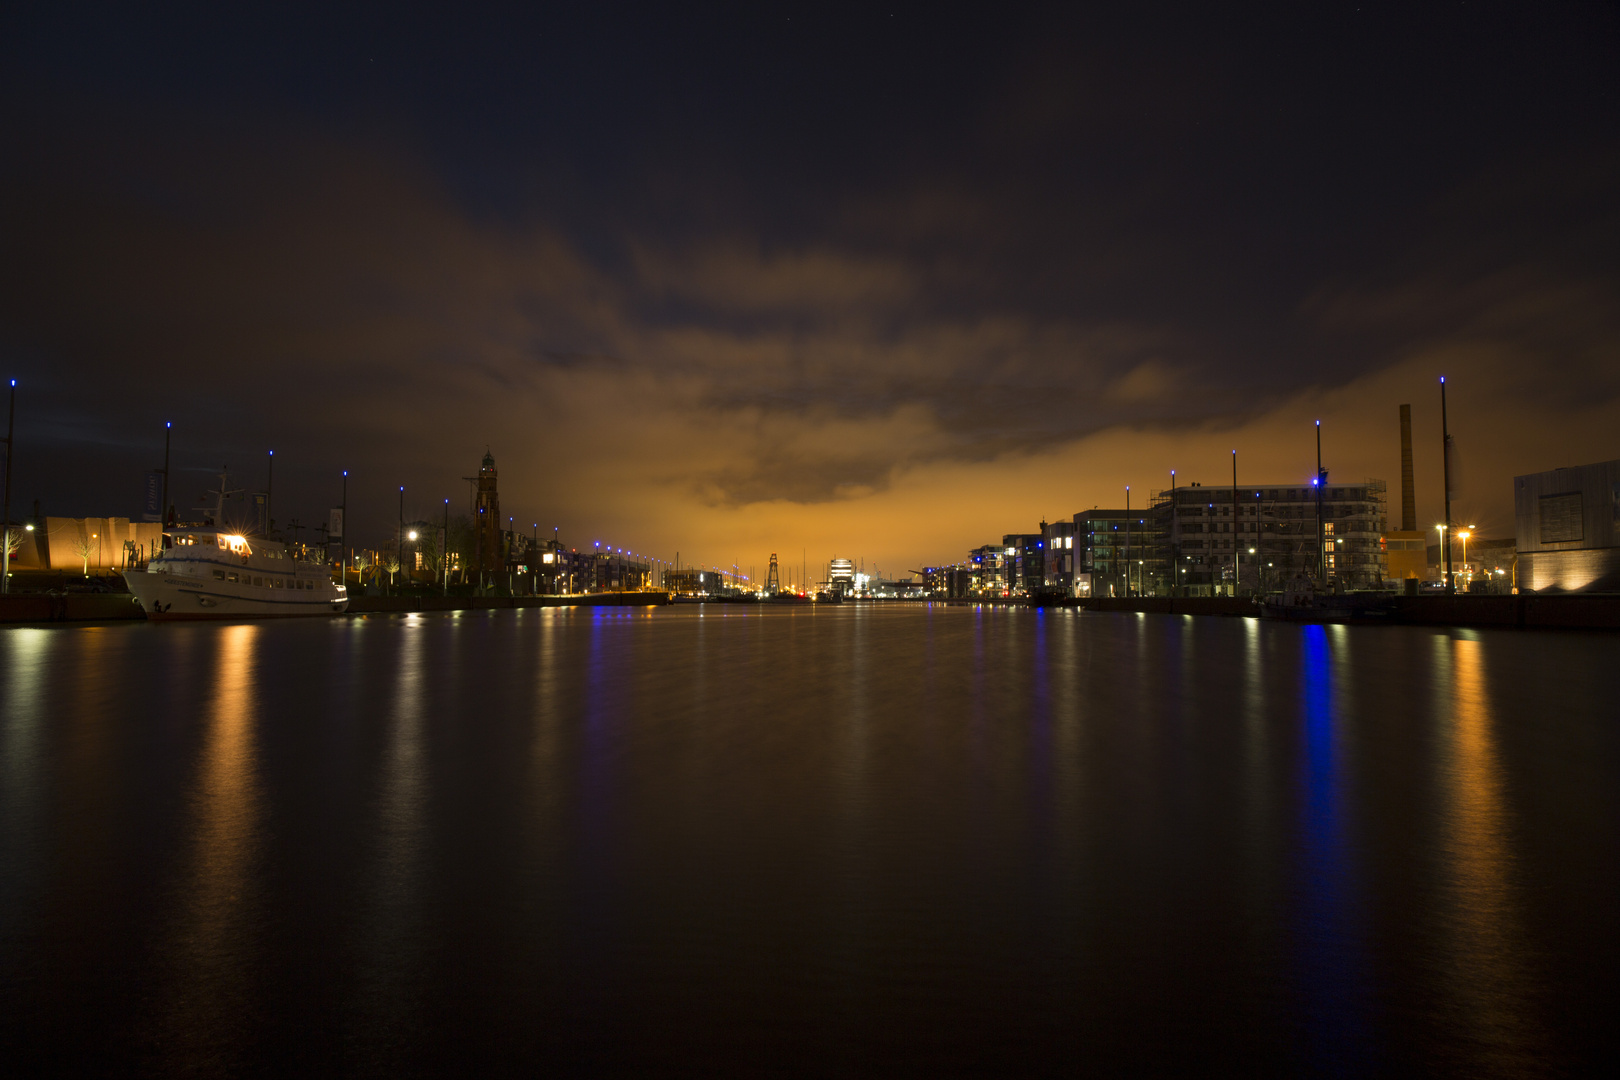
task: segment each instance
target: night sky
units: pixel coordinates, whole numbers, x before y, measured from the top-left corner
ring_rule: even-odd
[[[1236,448],[1243,482],[1307,483],[1318,417],[1333,478],[1386,478],[1398,527],[1398,404],[1413,403],[1421,525],[1441,518],[1438,374],[1446,374],[1460,464],[1456,517],[1491,537],[1512,535],[1512,475],[1620,456],[1620,25],[1614,4],[1333,4],[1057,9],[754,5],[723,13],[677,6],[568,5],[487,17],[460,10],[26,5],[7,14],[0,42],[0,374],[21,382],[13,513],[139,516],[144,472],[161,464],[163,421],[175,422],[174,500],[185,510],[222,464],[257,487],[275,449],[277,518],[321,519],[348,468],[353,540],[383,542],[403,483],[409,517],[467,506],[469,477],[487,447],[498,460],[503,511],[580,547],[598,541],[704,564],[853,556],[887,572],[961,560],[969,547],[1167,486],[1169,477],[1225,484]]]

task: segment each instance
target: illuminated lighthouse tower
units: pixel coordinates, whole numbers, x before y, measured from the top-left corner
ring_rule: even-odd
[[[497,488],[497,469],[492,455],[486,450],[477,478],[474,511],[475,551],[474,565],[480,573],[488,571],[498,572],[505,569],[501,543],[500,512]]]

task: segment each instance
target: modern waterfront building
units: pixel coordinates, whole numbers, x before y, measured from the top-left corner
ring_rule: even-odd
[[[1312,484],[1243,486],[1235,489],[1194,484],[1156,493],[1148,515],[1158,568],[1156,591],[1178,595],[1229,595],[1235,592],[1276,591],[1295,577],[1315,581],[1318,588],[1346,591],[1382,588],[1387,575],[1383,542],[1386,527],[1386,483],[1371,479],[1353,484]]]
[[[975,595],[974,578],[975,574],[974,563],[970,563],[939,567],[925,567],[922,572],[923,580],[923,594],[931,598],[950,599],[967,598]]]
[[[969,558],[965,566],[969,569],[969,594],[979,596],[1004,596],[1008,589],[1008,558],[1003,545],[986,544],[969,552]]]
[[[1142,594],[1144,582],[1149,583],[1162,571],[1157,562],[1156,548],[1148,534],[1148,519],[1142,510],[1092,508],[1073,515],[1073,593],[1080,597],[1110,597]]]
[[[1047,592],[1073,595],[1075,526],[1073,520],[1042,524],[1043,543],[1046,556],[1044,562],[1044,587]]]
[[[1582,466],[1563,468],[1515,477],[1514,486],[1518,584],[1521,591],[1620,592],[1620,459]]]
[[[1005,555],[1004,578],[1009,592],[1013,595],[1029,595],[1032,589],[1039,590],[1045,583],[1045,539],[1043,533],[1029,534],[1005,534],[1002,539],[1002,547]]]

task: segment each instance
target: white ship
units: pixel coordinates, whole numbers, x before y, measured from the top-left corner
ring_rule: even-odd
[[[281,542],[248,537],[240,532],[213,525],[163,529],[162,549],[144,569],[123,572],[130,589],[150,620],[225,619],[323,615],[344,612],[348,602],[346,587],[334,583],[325,565],[300,560]],[[224,499],[229,493],[223,474],[212,522],[223,523]]]

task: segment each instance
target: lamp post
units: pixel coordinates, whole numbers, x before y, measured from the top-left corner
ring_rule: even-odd
[[[1462,540],[1462,570],[1465,580],[1465,590],[1468,583],[1471,579],[1468,569],[1466,550],[1468,540],[1474,527],[1470,526],[1467,528],[1459,531],[1457,535]]]
[[[1173,468],[1170,472],[1172,483],[1172,499],[1170,517],[1170,539],[1171,555],[1170,566],[1172,570],[1171,587],[1171,596],[1177,595],[1176,589],[1179,576],[1179,539],[1177,527],[1177,505],[1176,472]]]
[[[1127,517],[1126,518],[1125,559],[1126,578],[1125,583],[1126,598],[1131,597],[1130,550],[1131,533],[1130,502],[1130,488],[1127,484],[1125,488]]]
[[[165,426],[165,462],[163,473],[162,501],[160,507],[160,531],[168,522],[168,496],[172,426],[172,422],[166,421]]]
[[[346,590],[346,573],[348,560],[345,555],[347,525],[346,520],[346,486],[348,471],[342,470],[342,493],[340,503],[340,546],[339,555],[341,566],[341,582]]]
[[[14,428],[16,379],[11,379],[8,412],[8,432],[6,438],[6,463],[3,511],[0,511],[0,594],[9,593],[9,565],[11,549],[9,507],[11,488],[12,461],[14,454]]]
[[[404,487],[402,484],[399,488],[399,517],[398,550],[397,560],[400,571],[403,572],[404,567],[403,556],[404,531],[403,522],[403,497]]]
[[[1237,464],[1236,449],[1232,453],[1232,466],[1233,484],[1232,488],[1233,530],[1232,548],[1233,552],[1233,598],[1239,594],[1240,573],[1241,529],[1237,482]]]
[[[442,595],[447,596],[448,588],[449,555],[448,546],[448,511],[449,499],[445,497],[443,512],[444,516],[443,537],[441,545],[442,551],[442,564],[443,568],[442,579]]]
[[[1324,590],[1327,586],[1325,534],[1323,514],[1323,473],[1321,463],[1321,420],[1316,420],[1317,461],[1316,474],[1313,484],[1316,492],[1316,501],[1318,533],[1317,540],[1319,563],[1319,579]]]
[[[1444,506],[1443,550],[1445,570],[1445,589],[1448,596],[1455,595],[1455,581],[1452,562],[1450,537],[1451,515],[1450,440],[1446,406],[1446,376],[1439,376],[1442,411]]]
[[[265,537],[269,537],[273,530],[272,506],[273,502],[273,465],[274,453],[273,449],[268,451],[267,464],[267,483],[265,509]]]
[[[1436,528],[1440,535],[1441,546],[1443,551],[1449,551],[1449,530],[1446,524],[1436,524]],[[1449,581],[1449,560],[1445,568]]]

